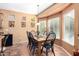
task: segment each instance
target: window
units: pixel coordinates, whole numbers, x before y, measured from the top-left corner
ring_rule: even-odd
[[[74,45],[74,10],[69,11],[68,13],[64,14],[64,28],[63,26],[64,30],[64,41],[72,45]]]
[[[60,28],[59,19],[60,21],[59,17],[55,17],[57,18],[51,18],[48,22],[48,26],[49,32],[52,31],[55,33],[56,33],[56,38],[59,39],[60,39]]]
[[[46,21],[40,21],[39,24],[40,22],[39,29],[40,35],[43,35],[45,31],[46,27]]]

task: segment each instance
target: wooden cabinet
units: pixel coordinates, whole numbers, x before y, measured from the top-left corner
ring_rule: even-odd
[[[79,49],[75,51],[74,51],[73,55],[75,56],[79,56]]]
[[[74,52],[74,56],[79,56],[79,52]]]

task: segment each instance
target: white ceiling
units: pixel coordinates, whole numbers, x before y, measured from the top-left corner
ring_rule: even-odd
[[[34,14],[38,14],[38,12],[40,13],[41,12],[49,6],[55,3],[53,3],[53,0],[52,0],[29,0],[24,3],[0,3],[0,9],[4,9],[16,11],[27,13]],[[38,5],[39,5],[39,12],[38,10],[37,4]]]

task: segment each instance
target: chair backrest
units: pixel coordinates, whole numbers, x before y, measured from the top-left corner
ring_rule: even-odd
[[[30,32],[29,31],[29,36],[30,38],[34,38],[33,34]]]
[[[28,43],[30,46],[30,42],[29,33],[27,30],[26,34],[27,32]]]
[[[50,32],[47,36],[46,39],[45,44],[51,44],[52,47],[56,38],[56,34],[54,32]]]
[[[28,37],[29,33],[27,30],[27,33],[26,31]]]
[[[28,44],[31,45],[31,43],[30,32],[27,31],[27,32]]]
[[[27,32],[27,37],[29,41],[29,32],[27,30],[26,34]]]
[[[30,46],[33,42],[34,38],[32,33],[30,32],[28,32],[28,36],[29,44]]]
[[[32,45],[36,45],[36,41],[32,33],[30,31],[29,33],[29,38],[31,42]]]

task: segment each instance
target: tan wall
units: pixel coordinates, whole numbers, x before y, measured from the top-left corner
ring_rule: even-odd
[[[9,32],[13,34],[13,44],[18,43],[19,43],[27,41],[27,37],[26,32],[27,31],[35,30],[36,32],[36,26],[32,28],[31,27],[31,18],[34,17],[35,17],[35,21],[36,19],[36,16],[34,15],[29,14],[18,12],[10,11],[1,9],[0,12],[1,13],[5,14],[4,15],[3,20],[3,25],[2,23],[5,34],[6,33],[5,29],[9,29],[10,28],[8,23],[9,17],[7,16],[11,15],[15,15],[15,23],[12,33],[10,30]],[[24,16],[26,16],[26,27],[24,28],[21,27],[21,23],[23,15]],[[37,21],[34,22],[36,23]]]
[[[75,17],[76,22],[75,20],[76,27],[75,25],[76,30],[76,34],[74,35],[76,35],[75,46],[76,49],[79,49],[79,41],[78,37],[79,31],[79,3],[77,3],[73,6],[75,7],[75,11],[76,15],[75,13],[76,19]]]

